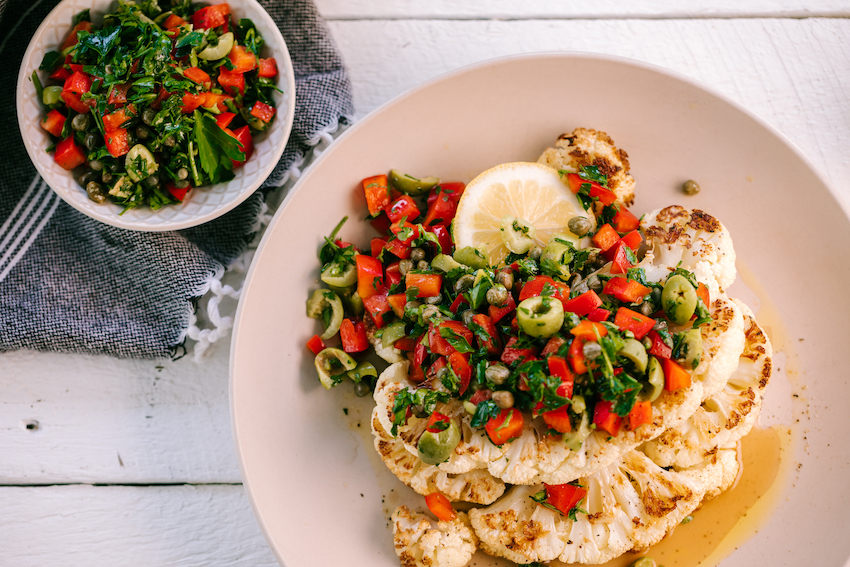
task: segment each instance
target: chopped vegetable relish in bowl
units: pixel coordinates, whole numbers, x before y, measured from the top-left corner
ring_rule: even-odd
[[[75,173],[81,187],[95,203],[112,201],[126,210],[144,205],[154,210],[183,201],[191,188],[229,181],[253,152],[253,135],[270,128],[276,113],[273,95],[276,90],[277,60],[261,57],[264,41],[250,18],[237,18],[226,3],[202,7],[188,1],[176,2],[165,12],[153,1],[134,3],[120,0],[115,10],[104,17],[101,26],[94,25],[88,9],[78,14],[64,44],[45,54],[39,69],[49,77],[43,84],[34,70],[31,78],[46,111],[40,125],[55,142],[48,148],[58,166]]]
[[[579,129],[565,135],[535,163],[501,164],[467,184],[417,178],[394,170],[362,180],[369,221],[378,233],[365,248],[343,241],[344,218],[319,249],[322,287],[309,294],[307,315],[321,320],[326,330],[308,340],[320,382],[328,390],[350,379],[358,396],[374,395],[372,430],[380,457],[398,478],[423,496],[437,523],[402,506],[393,516],[396,548],[403,565],[466,565],[476,548],[524,564],[554,560],[593,564],[657,543],[701,504],[731,486],[739,470],[734,444],[753,427],[770,373],[770,344],[746,305],[725,295],[735,276],[735,253],[726,227],[705,212],[672,206],[638,217],[628,209],[635,197],[626,154],[603,132]],[[391,365],[382,371],[361,357],[371,350]],[[463,501],[485,506],[458,515],[450,502]]]

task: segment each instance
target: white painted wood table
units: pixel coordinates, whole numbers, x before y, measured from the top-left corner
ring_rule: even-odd
[[[243,489],[231,434],[228,398],[228,344],[220,344],[202,361],[135,361],[23,351],[0,354],[0,566],[20,566],[215,565],[276,566],[276,562],[254,518]],[[653,63],[693,77],[756,112],[793,140],[832,181],[840,201],[850,212],[850,4],[845,0],[715,0],[708,9],[697,1],[654,0],[583,2],[486,0],[413,2],[402,0],[317,0],[351,72],[358,118],[420,82],[456,68],[485,59],[519,53],[567,50],[614,54]]]

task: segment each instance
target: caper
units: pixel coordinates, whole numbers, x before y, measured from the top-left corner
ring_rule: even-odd
[[[628,567],[657,567],[657,563],[653,559],[646,557],[641,557],[634,562]]]
[[[504,286],[506,290],[510,291],[512,289],[514,281],[514,277],[512,271],[504,270],[497,273],[495,277],[496,283]]]
[[[560,330],[564,322],[564,310],[560,300],[537,296],[525,299],[516,308],[518,326],[527,334],[534,337],[550,337]]]
[[[49,86],[44,88],[42,95],[42,100],[44,104],[48,106],[59,103],[61,99],[61,95],[63,88],[62,86]]]
[[[475,314],[474,310],[468,309],[462,313],[462,320],[464,324],[468,327],[470,327],[473,321],[473,318]]]
[[[157,113],[154,109],[150,108],[146,108],[142,113],[141,117],[143,122],[148,125],[152,125]]]
[[[151,133],[150,129],[144,126],[138,126],[135,131],[136,137],[141,140],[145,140],[150,137]]]
[[[571,288],[571,290],[575,292],[580,295],[589,292],[589,286],[586,280],[577,280]]]
[[[422,310],[422,316],[423,320],[428,321],[432,319],[439,319],[442,315],[440,311],[435,305],[429,305]]]
[[[507,409],[513,407],[514,403],[514,398],[513,394],[509,391],[498,391],[493,393],[492,398],[493,402],[499,407],[503,409]]]
[[[76,114],[72,120],[72,124],[71,125],[73,129],[80,132],[84,131],[88,128],[90,121],[88,114]]]
[[[604,256],[599,255],[595,257],[591,263],[592,267],[595,269],[599,269],[603,267],[608,261],[607,260]]]
[[[97,203],[103,203],[106,199],[106,195],[103,189],[102,185],[94,181],[90,181],[86,186],[86,191],[90,200],[91,200]]]
[[[649,350],[652,346],[653,345],[653,341],[648,337],[644,337],[641,341],[641,342],[645,348],[645,349]]]
[[[508,292],[505,286],[501,284],[497,284],[489,289],[486,293],[486,300],[491,305],[498,306],[503,305],[507,302]]]
[[[670,321],[680,325],[687,323],[696,310],[698,298],[695,288],[683,275],[675,274],[670,277],[665,284],[662,292],[661,301],[662,307]]]
[[[687,195],[694,195],[700,192],[700,186],[693,180],[688,180],[683,184],[682,191]]]
[[[584,344],[582,348],[582,352],[585,358],[589,360],[593,360],[599,357],[602,353],[602,347],[596,342],[591,341]]]
[[[94,181],[96,176],[96,173],[92,171],[85,171],[78,179],[79,184],[83,187],[86,187],[88,183]]]
[[[404,259],[399,261],[399,271],[402,276],[404,276],[411,270],[412,270],[414,265],[412,260]]]
[[[187,169],[182,167],[177,170],[177,175],[178,179],[183,180],[188,178],[189,173]]]
[[[174,135],[169,135],[169,136],[165,138],[163,142],[166,146],[170,147],[174,147],[176,145],[177,141]]]
[[[592,274],[586,278],[586,282],[589,289],[599,293],[603,288],[602,282],[597,274]]]
[[[150,175],[144,179],[145,184],[149,186],[149,187],[153,187],[158,186],[160,182],[160,178],[158,174],[155,173]]]
[[[410,250],[410,259],[416,262],[418,262],[426,259],[426,253],[424,249],[417,247]]]
[[[485,378],[489,381],[497,385],[500,385],[506,382],[510,375],[510,371],[502,362],[498,362],[489,366],[485,370]]]
[[[115,176],[107,171],[103,171],[101,175],[101,179],[103,183],[109,183],[113,181],[114,177]]]
[[[95,171],[99,172],[103,170],[104,166],[103,162],[96,160],[91,160],[89,163],[89,167],[94,171]]]
[[[354,392],[357,397],[365,397],[369,395],[371,391],[371,389],[368,383],[362,381],[354,384]]]
[[[638,308],[639,312],[645,316],[649,317],[654,311],[653,306],[650,302],[644,302]]]
[[[424,301],[426,304],[433,305],[437,305],[442,302],[442,296],[441,294],[437,294],[437,295],[425,298],[424,297]]]
[[[574,216],[568,222],[568,227],[570,231],[577,236],[583,236],[589,232],[593,227],[593,223],[587,218],[583,216]]]
[[[405,312],[416,310],[420,308],[422,304],[422,303],[417,300],[413,300],[411,301],[407,301],[405,304],[404,308]]]
[[[424,260],[419,260],[416,265],[418,270],[427,270],[430,268],[430,264],[428,261]]]
[[[539,246],[533,246],[528,252],[529,257],[535,261],[539,260],[542,254],[543,249]]]
[[[100,141],[99,135],[92,132],[87,134],[84,139],[84,144],[88,150],[92,150],[96,148]]]
[[[113,173],[117,173],[121,171],[121,165],[115,163],[110,165],[109,166],[109,170]]]
[[[184,179],[185,180],[175,180],[173,184],[175,188],[179,189],[188,188],[190,184],[188,180]]]
[[[474,285],[474,276],[467,274],[460,277],[455,284],[455,288],[456,292],[461,293],[465,292],[471,289]]]

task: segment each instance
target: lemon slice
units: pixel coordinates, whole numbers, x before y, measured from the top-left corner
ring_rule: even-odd
[[[487,253],[490,264],[495,265],[504,260],[509,251],[501,234],[501,221],[506,217],[515,217],[534,227],[533,239],[541,247],[545,246],[552,235],[561,234],[574,238],[577,243],[580,238],[568,229],[569,220],[578,215],[590,220],[594,230],[596,224],[594,216],[585,210],[555,169],[542,164],[526,162],[514,162],[496,166],[480,174],[468,184],[460,200],[453,224],[453,236],[457,248],[468,246],[479,247]]]

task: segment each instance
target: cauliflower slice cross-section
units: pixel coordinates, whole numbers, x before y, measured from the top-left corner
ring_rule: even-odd
[[[413,512],[403,505],[395,510],[392,516],[395,549],[402,567],[462,567],[468,564],[477,548],[478,539],[471,527],[466,512],[457,512],[457,518],[449,522],[443,521],[435,522],[423,514]]]

